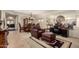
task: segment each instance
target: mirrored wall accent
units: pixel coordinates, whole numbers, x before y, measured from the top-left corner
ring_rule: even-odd
[[[60,23],[64,21],[65,21],[65,17],[61,15],[59,15],[58,17],[57,15],[56,21]]]
[[[76,26],[77,20],[75,14],[73,17],[67,16],[67,17],[62,15],[58,15],[60,16],[57,16],[55,20],[57,21],[55,22],[63,25],[63,26],[69,29],[75,29],[72,27]]]

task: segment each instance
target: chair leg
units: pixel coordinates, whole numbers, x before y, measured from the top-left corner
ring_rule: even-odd
[[[21,29],[18,31],[21,32]]]

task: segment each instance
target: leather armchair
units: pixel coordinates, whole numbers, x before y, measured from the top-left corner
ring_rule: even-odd
[[[32,36],[38,39],[41,37],[43,32],[45,32],[45,30],[40,28],[39,26],[34,25],[33,27],[32,25],[31,34]]]
[[[42,29],[39,30],[34,28],[31,30],[31,35],[36,38],[39,39],[42,35],[43,31],[44,32],[46,31]]]

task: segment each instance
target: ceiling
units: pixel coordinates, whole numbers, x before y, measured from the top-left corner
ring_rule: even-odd
[[[60,15],[62,15],[67,18],[70,17],[71,18],[75,18],[76,15],[79,15],[79,10],[9,10],[5,12],[10,12],[10,11],[17,15],[20,15],[18,14],[25,16],[31,16],[31,15],[35,18],[37,19],[40,18],[38,19],[43,18],[54,18]]]
[[[72,13],[73,12],[74,14],[75,10],[14,10],[14,11],[26,14],[32,14],[30,13],[35,14],[51,14],[64,13]]]
[[[60,15],[62,15],[67,18],[70,17],[71,18],[75,18],[77,14],[78,16],[79,14],[79,10],[8,10],[9,13],[10,11],[14,13],[15,14],[20,15],[18,14],[22,15],[21,14],[24,16],[31,16],[31,14],[34,18],[38,19],[39,17],[39,19],[42,18],[55,18]]]
[[[48,17],[53,15],[54,16],[60,15],[69,16],[74,17],[72,16],[79,15],[79,10],[12,10],[15,12],[24,13],[22,14],[27,14],[31,15],[32,13],[32,16],[40,18]]]

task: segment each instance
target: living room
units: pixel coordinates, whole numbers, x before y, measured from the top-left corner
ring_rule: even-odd
[[[1,24],[2,22],[1,27],[4,31],[5,30],[7,29],[8,33],[7,31],[8,34],[6,39],[8,44],[6,45],[1,45],[1,47],[4,46],[4,47],[6,46],[8,48],[79,48],[79,32],[78,34],[79,30],[79,11],[77,10],[1,10],[0,13],[1,22],[0,20]]]

